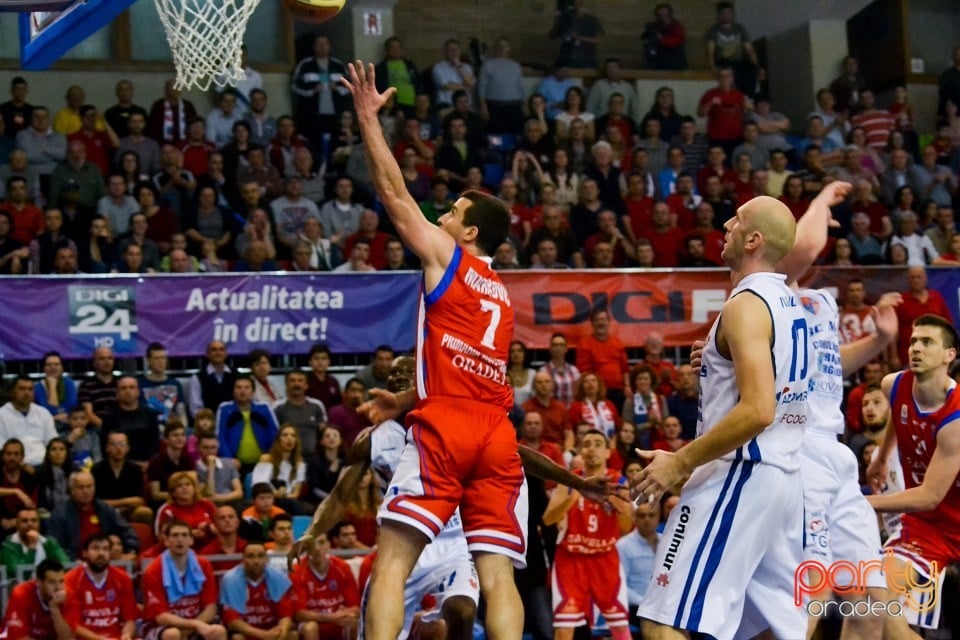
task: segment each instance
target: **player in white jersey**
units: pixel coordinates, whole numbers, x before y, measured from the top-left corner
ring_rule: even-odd
[[[849,183],[835,182],[826,186],[797,224],[797,238],[803,238],[777,267],[799,295],[807,322],[810,356],[810,378],[805,407],[800,419],[806,429],[800,453],[804,494],[804,556],[797,559],[798,594],[829,597],[829,590],[823,593],[826,573],[834,561],[874,563],[880,559],[880,537],[872,509],[860,489],[857,456],[837,439],[844,431],[843,380],[882,352],[897,334],[897,317],[893,309],[901,300],[899,294],[884,294],[873,311],[878,333],[851,343],[839,345],[839,311],[833,296],[823,290],[800,289],[795,281],[808,269],[827,241],[830,207],[843,201],[850,189]],[[876,638],[882,634],[883,618],[875,615],[845,617],[842,638],[845,640]],[[870,597],[875,601],[884,600],[886,581],[880,571],[867,573],[867,583],[841,598],[856,602]],[[807,638],[815,632],[819,619],[810,617]]]
[[[734,273],[732,292],[710,332],[700,367],[701,387],[698,438],[677,452],[642,452],[651,462],[632,483],[638,499],[654,500],[692,472],[668,521],[658,548],[651,584],[638,611],[647,640],[686,637],[676,629],[702,632],[720,640],[732,639],[743,620],[751,620],[759,628],[770,627],[778,638],[795,638],[805,627],[804,615],[792,602],[792,580],[802,543],[802,489],[799,471],[799,453],[803,427],[799,423],[806,399],[809,371],[807,328],[800,302],[774,267],[794,247],[795,220],[783,203],[768,197],[757,197],[742,206],[727,224],[722,258]]]
[[[425,546],[411,574],[405,583],[404,596],[404,620],[400,640],[406,639],[421,602],[429,594],[438,604],[419,619],[423,625],[432,625],[442,618],[447,638],[472,638],[473,623],[479,596],[477,576],[457,509],[434,540]],[[289,556],[291,563],[310,549],[313,537],[330,529],[342,516],[348,497],[357,491],[361,479],[368,469],[372,469],[382,491],[387,490],[399,463],[407,438],[407,429],[397,421],[389,419],[361,432],[348,454],[348,464],[331,493],[317,508],[310,529],[295,545]],[[527,473],[573,487],[590,499],[603,502],[609,498],[615,500],[616,484],[603,477],[583,478],[560,467],[534,450],[521,446],[518,450]],[[415,359],[402,356],[395,359],[388,382],[390,392],[404,391],[412,386],[415,374]],[[368,590],[364,589],[362,608],[366,610]],[[361,411],[372,411],[373,403],[359,407]],[[359,637],[363,637],[363,615]]]

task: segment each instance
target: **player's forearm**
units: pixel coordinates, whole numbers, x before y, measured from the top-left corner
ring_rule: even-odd
[[[383,135],[380,123],[375,113],[361,113],[358,117],[369,172],[376,191],[395,225],[400,227],[404,215],[413,215],[412,211],[405,207],[391,206],[400,201],[407,192],[401,171]]]
[[[741,401],[718,423],[707,432],[679,450],[676,454],[689,471],[706,463],[719,458],[739,448],[761,433],[772,421],[765,421],[759,418],[763,412]]]
[[[877,452],[878,460],[886,462],[892,455],[897,444],[896,428],[890,416],[888,416],[886,426],[879,446]]]
[[[828,236],[828,224],[831,217],[830,207],[824,198],[817,196],[797,223],[796,228],[796,239],[793,249],[781,260],[777,270],[787,276],[788,283],[800,278],[813,263],[826,244]]]
[[[840,354],[843,373],[843,377],[851,376],[873,359],[877,355],[883,351],[889,342],[887,338],[878,334],[865,336],[851,343],[840,345]]]
[[[368,462],[351,465],[344,470],[331,493],[317,506],[310,528],[310,534],[315,537],[326,533],[342,520],[346,505],[351,496],[355,496],[357,492],[362,479],[369,467],[369,459]]]
[[[399,407],[400,412],[403,413],[414,408],[418,399],[417,391],[415,387],[399,392],[395,394]]]
[[[584,478],[573,473],[567,469],[557,464],[541,453],[525,445],[519,444],[518,449],[525,472],[541,479],[554,482],[578,490],[584,486]]]
[[[933,511],[940,503],[943,498],[922,485],[907,490],[884,495],[871,495],[866,497],[873,508],[879,512],[887,512],[904,513]]]
[[[543,524],[550,526],[559,523],[573,505],[579,496],[573,489],[568,489],[566,492],[561,489],[555,492],[542,517]]]

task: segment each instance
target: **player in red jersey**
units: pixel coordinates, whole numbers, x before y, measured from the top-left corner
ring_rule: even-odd
[[[108,535],[96,534],[88,537],[83,543],[82,551],[83,561],[68,572],[65,578],[67,597],[64,613],[67,621],[79,640],[131,640],[136,637],[136,623],[140,615],[131,578],[122,568],[110,566],[111,552],[111,542]]]
[[[37,565],[34,578],[12,588],[4,618],[4,635],[7,640],[72,640],[73,634],[70,625],[66,620],[63,612],[67,595],[64,582],[64,568],[57,560],[48,559],[42,561]]]
[[[877,494],[882,490],[887,474],[887,462],[896,446],[899,453],[906,491],[868,496],[869,503],[879,512],[903,512],[901,533],[887,542],[886,548],[893,553],[894,570],[888,575],[906,575],[906,571],[917,573],[924,579],[936,579],[935,573],[960,560],[960,413],[960,392],[955,381],[948,376],[948,368],[958,352],[958,333],[950,322],[939,316],[927,314],[914,320],[910,340],[908,370],[886,376],[882,382],[883,391],[890,396],[891,416],[878,453],[868,468],[868,477]],[[909,629],[904,616],[889,616],[885,637],[920,638]],[[891,589],[903,593],[903,586],[891,584]]]
[[[346,562],[329,554],[330,543],[325,534],[316,535],[308,560],[298,564],[291,575],[297,609],[295,618],[300,624],[300,634],[307,640],[311,638],[342,638],[346,629],[355,632],[360,614],[360,596],[351,569]]]
[[[234,639],[245,638],[252,640],[291,640],[297,636],[293,628],[293,617],[297,607],[290,581],[285,572],[267,565],[267,552],[263,542],[248,543],[243,552],[242,565],[233,568],[222,577],[221,587],[222,621]],[[303,632],[303,640],[317,640],[317,635],[308,631]]]
[[[218,587],[210,562],[205,558],[199,556],[192,550],[193,538],[190,526],[183,522],[174,520],[166,525],[164,532],[167,549],[147,567],[143,574],[142,585],[145,602],[143,639],[148,640],[184,640],[198,636],[204,640],[226,640],[226,629],[221,625],[212,623],[217,614]]]
[[[572,640],[575,628],[587,623],[592,618],[592,606],[596,606],[609,626],[613,640],[630,640],[625,582],[616,545],[617,540],[633,527],[632,504],[612,495],[608,506],[586,500],[576,490],[560,488],[553,495],[543,515],[545,525],[561,524],[552,578],[554,613],[554,640]],[[606,438],[600,430],[589,430],[582,438],[579,452],[584,461],[584,468],[579,472],[586,476],[605,475],[614,483],[622,484],[624,480],[619,473],[606,468],[609,451]]]
[[[342,81],[352,94],[372,181],[402,241],[418,255],[423,265],[423,289],[418,332],[417,406],[407,416],[408,442],[380,513],[381,526],[377,558],[372,572],[368,601],[377,603],[376,614],[365,615],[365,631],[372,640],[396,639],[404,620],[403,588],[424,546],[437,535],[459,505],[469,549],[473,553],[482,592],[487,602],[486,631],[492,640],[522,636],[523,609],[513,578],[513,565],[525,566],[526,536],[526,486],[517,449],[515,431],[506,414],[513,407],[513,393],[506,376],[507,354],[513,331],[513,311],[507,291],[490,265],[490,257],[509,234],[510,212],[502,202],[486,194],[467,190],[435,226],[427,221],[407,191],[402,174],[385,141],[377,115],[395,90],[377,92],[372,65],[350,64],[349,78]],[[371,417],[376,423],[396,416],[400,410],[413,405],[414,393],[396,395],[380,392],[382,414]]]

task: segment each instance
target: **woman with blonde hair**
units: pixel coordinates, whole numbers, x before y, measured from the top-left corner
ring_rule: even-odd
[[[208,500],[202,499],[194,472],[180,471],[171,475],[167,483],[169,495],[167,502],[158,509],[155,524],[155,534],[158,538],[165,525],[170,521],[179,520],[190,526],[193,536],[193,547],[199,549],[215,537],[215,527],[214,527],[216,507]]]
[[[267,483],[273,487],[276,505],[292,515],[303,515],[309,513],[308,507],[298,500],[302,486],[306,478],[306,465],[303,457],[302,446],[297,428],[290,424],[283,424],[268,452],[262,456],[260,462],[256,464],[252,471],[252,484]]]

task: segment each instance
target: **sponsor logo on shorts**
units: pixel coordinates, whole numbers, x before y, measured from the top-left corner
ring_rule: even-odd
[[[661,573],[656,579],[657,585],[661,587],[665,587],[669,585],[670,581],[667,573]]]
[[[676,555],[685,536],[685,532],[690,518],[691,511],[690,507],[686,505],[681,505],[680,510],[679,521],[672,535],[668,549],[664,559],[663,564],[667,571],[671,570],[676,557]]]
[[[907,609],[923,614],[933,611],[937,606],[940,571],[936,562],[930,562],[930,579],[922,578],[913,568],[913,563],[907,560],[900,564],[891,551],[887,551],[882,559],[854,562],[844,560],[832,562],[828,565],[815,560],[804,561],[797,568],[794,575],[794,602],[797,607],[804,607],[804,599],[809,599],[805,607],[808,614],[815,617],[822,617],[838,613],[842,616],[902,616]],[[895,595],[890,601],[873,600],[867,593],[869,579],[872,574],[885,576],[888,589]],[[822,593],[834,595],[834,599],[820,600],[815,597]],[[823,522],[813,519],[808,527],[813,532],[815,522]]]

